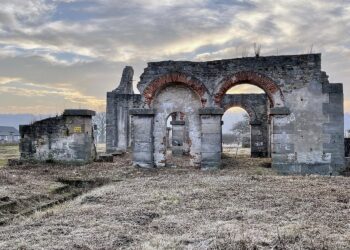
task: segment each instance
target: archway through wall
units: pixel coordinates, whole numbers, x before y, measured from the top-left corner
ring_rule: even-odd
[[[222,80],[219,83],[216,87],[214,91],[214,99],[216,104],[220,106],[226,93],[231,89],[236,86],[244,84],[249,84],[257,87],[263,90],[267,96],[269,100],[271,107],[285,107],[284,101],[284,97],[282,92],[278,85],[271,79],[265,75],[254,72],[248,71],[241,71],[236,73],[235,73],[226,77]]]
[[[251,138],[250,117],[248,113],[242,108],[238,107],[232,107],[226,110],[222,118],[222,150],[223,154],[233,156],[250,156],[251,152]]]
[[[180,164],[183,166],[188,161],[188,157],[190,153],[190,149],[189,124],[190,122],[187,118],[185,112],[178,111],[170,114],[167,119],[166,136],[166,161],[167,165],[176,165]]]
[[[232,136],[236,139],[234,146],[236,153],[241,152],[247,152],[242,148],[249,146],[250,148],[250,156],[254,158],[265,158],[270,156],[270,141],[271,143],[269,112],[271,106],[268,95],[260,88],[253,85],[243,83],[229,89],[223,97],[221,104],[225,111],[226,111],[223,117],[223,140],[228,127],[231,129],[234,128],[234,131],[230,131]],[[237,107],[241,108],[239,113],[237,111]],[[245,116],[242,116],[242,110],[244,110]]]
[[[154,143],[154,160],[156,166],[168,166],[174,164],[173,159],[176,158],[188,158],[185,162],[191,166],[198,166],[200,163],[201,138],[199,114],[198,112],[202,105],[201,100],[198,95],[189,87],[181,83],[173,82],[175,83],[169,83],[157,92],[151,104],[156,111],[154,119],[153,133]]]

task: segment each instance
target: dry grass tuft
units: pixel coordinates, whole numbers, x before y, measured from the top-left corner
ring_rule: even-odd
[[[13,174],[22,173],[21,180],[26,188],[32,187],[32,191],[43,194],[48,191],[58,178],[84,179],[109,178],[112,182],[82,195],[71,201],[14,221],[10,224],[0,227],[0,249],[88,249],[347,249],[350,244],[350,232],[349,228],[350,214],[349,193],[350,183],[347,177],[299,176],[279,176],[270,168],[268,159],[233,158],[228,155],[225,159],[222,170],[205,172],[200,170],[186,167],[177,167],[148,171],[130,167],[130,156],[126,155],[117,163],[100,163],[77,167],[68,166],[61,168],[42,166],[22,166],[3,170]],[[1,183],[6,191],[0,191],[12,199],[23,194],[30,196],[20,185]]]

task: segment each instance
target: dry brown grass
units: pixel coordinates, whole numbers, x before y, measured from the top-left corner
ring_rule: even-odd
[[[19,146],[17,145],[8,145],[0,144],[0,168],[6,165],[7,164],[7,160],[13,158],[18,158],[19,156]]]
[[[269,167],[269,160],[225,157],[224,168],[218,171],[210,171],[204,172],[197,169],[177,167],[150,171],[144,171],[129,167],[130,160],[127,155],[120,162],[113,164],[94,164],[84,167],[67,167],[59,170],[46,167],[33,167],[28,171],[40,178],[50,182],[50,175],[72,175],[83,178],[94,176],[108,176],[112,179],[122,181],[114,182],[85,194],[72,201],[15,221],[8,225],[0,227],[0,249],[226,249],[348,249],[350,242],[350,185],[349,178],[344,177],[298,176],[277,176]]]

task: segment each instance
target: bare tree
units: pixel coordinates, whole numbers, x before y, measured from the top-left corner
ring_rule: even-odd
[[[261,49],[261,44],[254,43],[254,53],[256,57],[260,57]]]
[[[96,114],[97,115],[93,117],[93,122],[96,126],[97,124],[97,138],[96,138],[98,143],[105,143],[106,141],[106,113],[104,112],[100,112]]]
[[[233,136],[234,139],[237,144],[241,142],[244,135],[248,134],[250,131],[250,123],[249,125],[250,118],[248,114],[244,114],[242,120],[238,121],[239,122],[234,123],[231,129]]]

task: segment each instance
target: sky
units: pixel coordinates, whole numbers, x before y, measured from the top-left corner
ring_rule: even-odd
[[[201,61],[241,57],[244,50],[253,57],[253,43],[262,44],[261,56],[310,53],[322,53],[322,68],[328,73],[331,82],[344,82],[345,111],[350,114],[350,0],[280,0],[189,0],[15,0],[0,0],[0,114],[19,114],[23,113],[42,114],[61,113],[64,108],[88,108],[100,111],[105,109],[106,92],[115,89],[119,83],[122,71],[125,65],[132,65],[135,70],[134,81],[135,87],[148,61],[172,60],[186,60]]]

